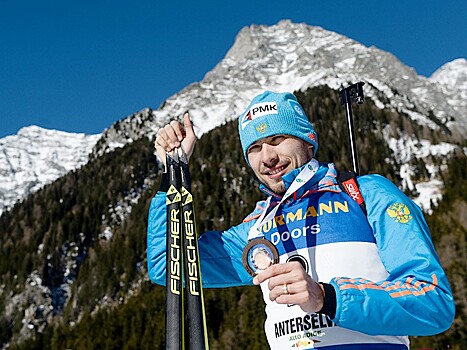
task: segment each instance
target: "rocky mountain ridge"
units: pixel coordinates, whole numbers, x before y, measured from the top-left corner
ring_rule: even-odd
[[[146,108],[114,123],[100,135],[64,134],[57,132],[57,142],[50,138],[53,131],[39,131],[38,127],[26,128],[15,135],[1,139],[0,168],[0,212],[35,190],[85,163],[92,147],[92,157],[97,157],[143,137],[153,138],[159,128],[173,118],[180,117],[187,109],[191,113],[198,136],[203,134],[241,114],[251,98],[264,90],[283,91],[295,91],[325,84],[336,90],[345,85],[358,81],[365,81],[365,95],[373,100],[381,108],[390,108],[404,113],[414,120],[431,128],[445,128],[451,132],[453,140],[463,141],[467,132],[467,59],[459,58],[442,66],[429,78],[418,75],[415,70],[405,65],[391,54],[374,47],[367,47],[342,35],[321,28],[284,20],[273,26],[252,26],[243,28],[237,36],[233,45],[224,58],[199,82],[193,83],[169,98],[157,109]],[[27,138],[28,130],[35,134],[31,138],[39,143],[27,146],[20,143]],[[71,144],[64,144],[66,138]],[[40,141],[41,133],[45,137]]]
[[[350,83],[365,81],[365,95],[374,100],[380,108],[390,108],[405,113],[411,118],[432,128],[447,127],[460,139],[464,138],[467,130],[467,78],[467,61],[462,58],[446,64],[428,78],[418,75],[415,70],[405,65],[393,55],[374,47],[367,47],[342,35],[317,27],[284,21],[272,26],[252,26],[243,28],[236,37],[235,42],[224,58],[199,82],[193,83],[168,99],[156,110],[145,110],[117,122],[104,131],[103,136],[94,149],[94,154],[99,155],[144,136],[152,138],[159,128],[169,120],[180,116],[189,109],[199,136],[230,120],[235,119],[242,112],[253,96],[265,90],[282,91],[295,91],[325,84],[336,90]]]
[[[0,213],[14,205],[17,201],[38,190],[45,185],[54,181],[68,172],[78,168],[89,160],[89,154],[101,135],[88,135],[80,133],[71,133],[46,129],[36,126],[29,126],[19,130],[17,134],[0,139]]]

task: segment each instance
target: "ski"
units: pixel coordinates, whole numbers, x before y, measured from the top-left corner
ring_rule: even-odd
[[[182,241],[181,232],[182,230],[180,217],[181,207],[181,200],[180,187],[181,183],[180,174],[180,169],[177,152],[174,152],[172,156],[167,153],[166,158],[166,163],[169,181],[169,187],[166,197],[167,221],[166,250],[166,313],[165,320],[166,332],[165,339],[166,349],[175,350],[184,349],[184,323],[183,300],[182,277],[183,264],[182,257]]]
[[[182,148],[180,159],[181,182],[182,208],[181,216],[183,239],[185,290],[185,295],[187,309],[188,337],[187,341],[189,350],[203,350],[208,349],[208,340],[204,302],[197,237],[195,217],[193,203],[193,198],[191,192],[191,181],[188,164],[188,160],[186,155]]]
[[[180,157],[177,150],[171,155],[167,154],[166,160],[169,182],[169,188],[166,199],[167,213],[167,252],[166,261],[167,265],[166,282],[166,349],[180,349],[203,350],[208,349],[208,341],[204,303],[196,229],[191,182],[186,153],[181,149]]]

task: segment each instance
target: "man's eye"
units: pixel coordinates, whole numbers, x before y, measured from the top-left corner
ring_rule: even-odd
[[[286,137],[282,135],[278,135],[278,136],[273,137],[271,141],[270,140],[270,144],[275,145],[277,145],[281,143],[285,138]]]
[[[253,145],[248,148],[248,152],[246,153],[255,153],[260,151],[261,150],[261,146],[257,145]]]

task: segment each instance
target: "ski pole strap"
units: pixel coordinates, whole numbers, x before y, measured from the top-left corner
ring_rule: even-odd
[[[338,181],[340,188],[350,196],[354,200],[358,203],[360,207],[363,211],[366,216],[367,214],[366,206],[364,200],[364,199],[359,189],[356,177],[356,173],[353,171],[346,172],[339,172]]]

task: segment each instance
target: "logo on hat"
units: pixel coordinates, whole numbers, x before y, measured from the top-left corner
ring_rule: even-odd
[[[247,113],[243,116],[242,121],[242,129],[244,129],[248,123],[257,118],[260,117],[267,115],[278,115],[277,104],[276,102],[261,102],[263,103],[258,103],[251,106]]]
[[[296,121],[303,126],[307,128],[308,128],[310,123],[309,122],[301,106],[297,101],[289,99],[289,103],[292,108],[296,114]]]
[[[265,132],[267,128],[267,124],[265,123],[261,123],[263,124],[258,125],[256,128],[257,131],[261,133],[264,133]]]

